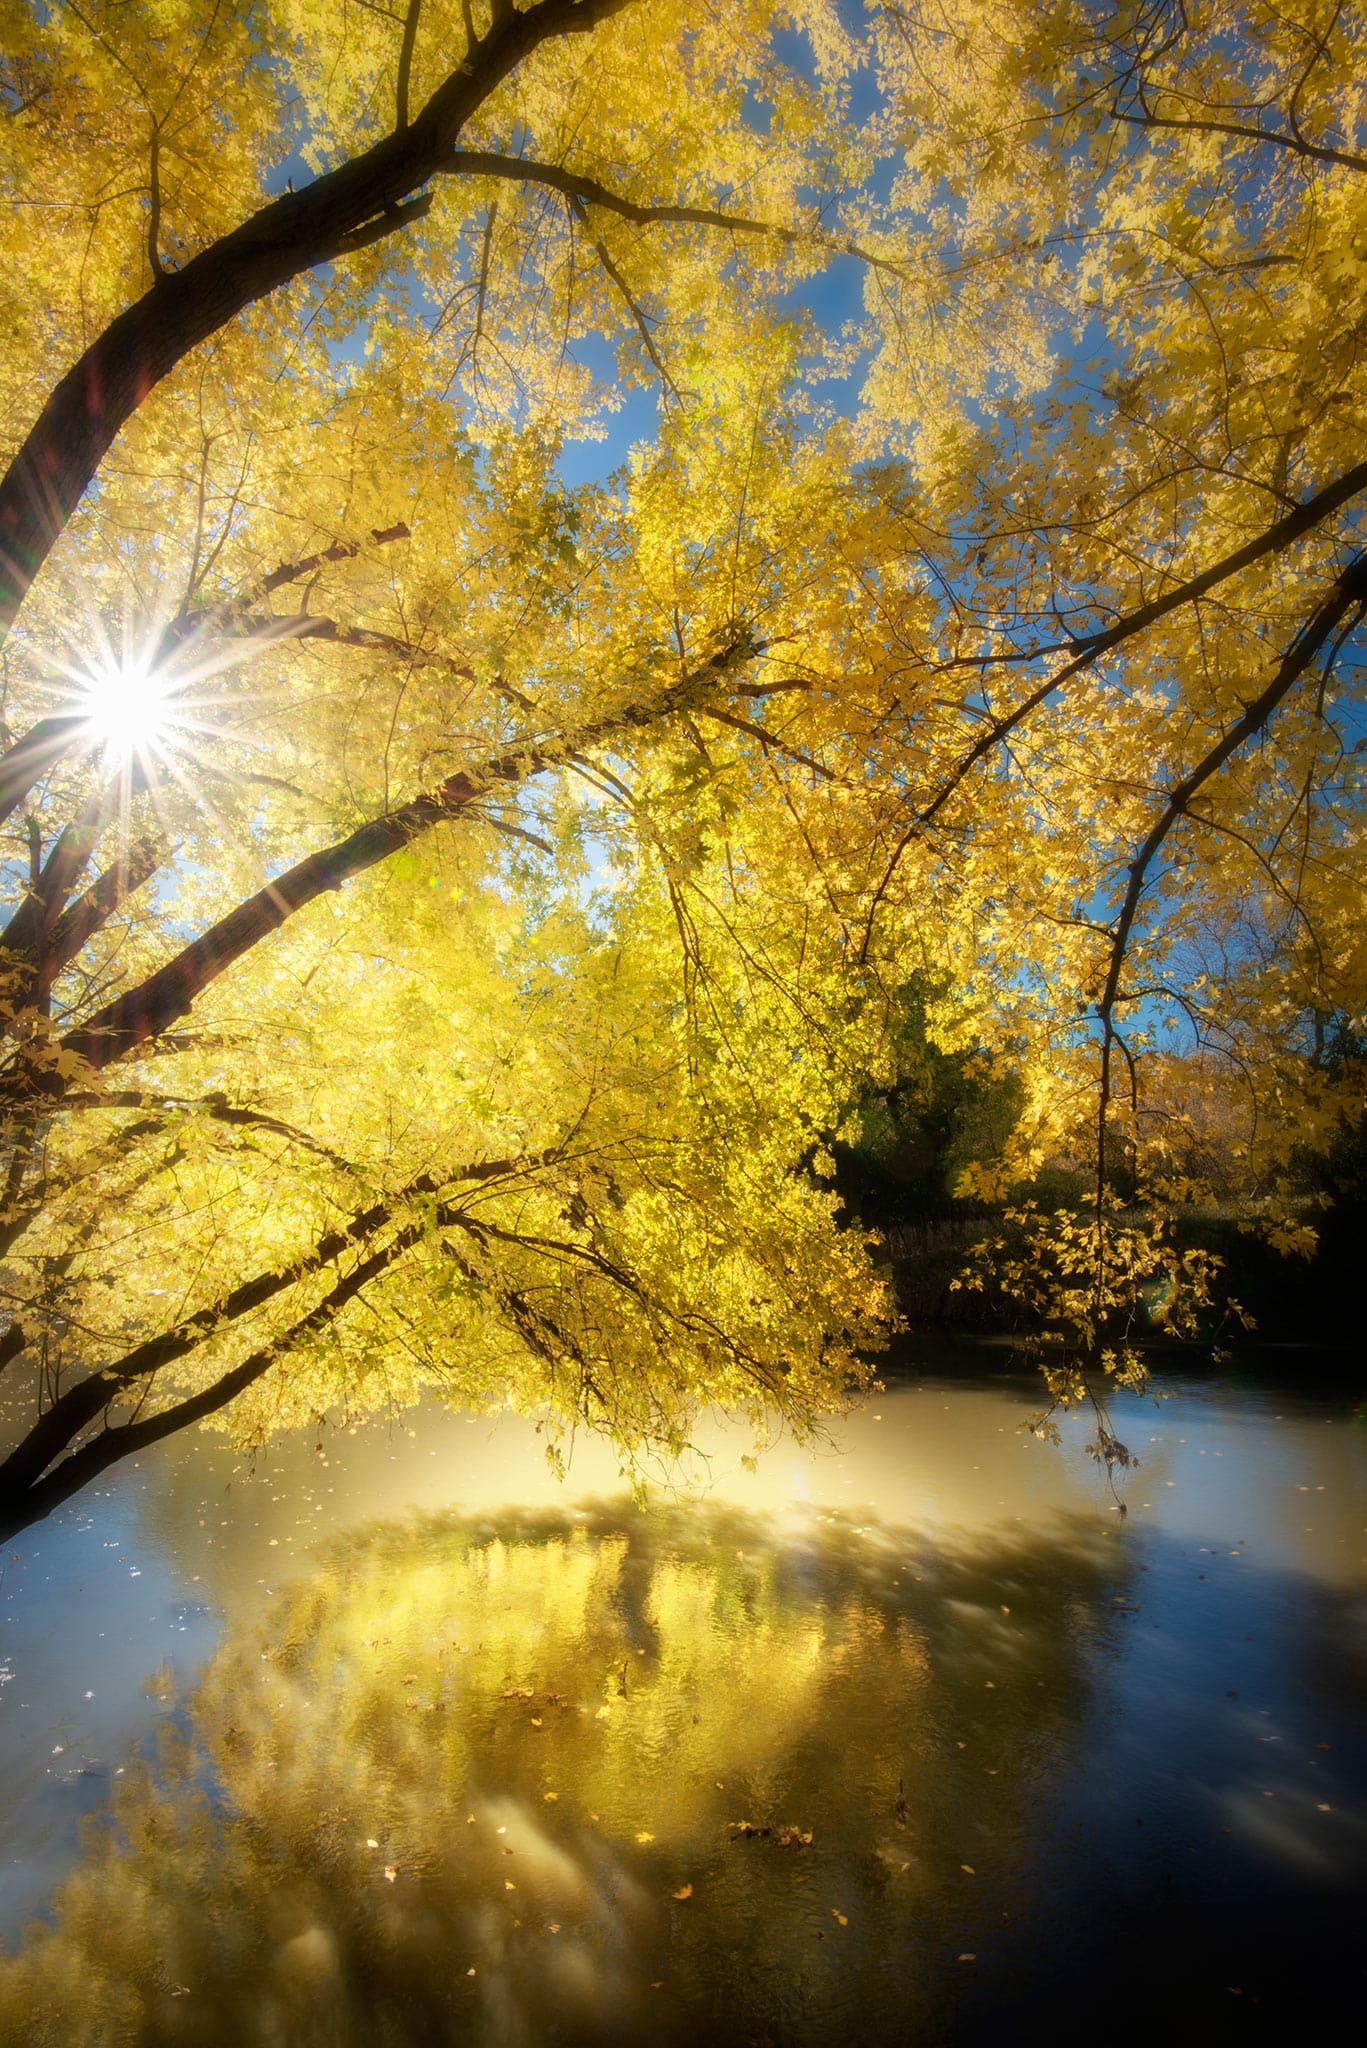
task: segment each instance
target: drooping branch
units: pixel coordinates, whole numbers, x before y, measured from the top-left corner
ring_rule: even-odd
[[[391,1199],[372,1203],[323,1236],[286,1266],[259,1273],[155,1337],[147,1340],[60,1394],[0,1466],[0,1500],[30,1488],[71,1443],[120,1397],[246,1316],[267,1305],[283,1292],[350,1251],[370,1243],[394,1222],[400,1209],[437,1198],[442,1191],[463,1183],[483,1183],[544,1162],[544,1156],[478,1162],[437,1176],[428,1173],[416,1177]],[[421,1236],[423,1224],[413,1226]]]
[[[34,578],[83,495],[117,433],[151,392],[194,348],[253,304],[314,267],[355,252],[409,223],[426,203],[415,197],[450,155],[466,123],[526,58],[547,41],[592,29],[629,5],[632,0],[539,0],[527,10],[496,10],[489,32],[452,71],[410,123],[301,189],[283,193],[184,265],[155,279],[147,293],[113,320],[58,383],[0,486],[0,635],[8,630]]]
[[[359,1169],[339,1153],[296,1126],[260,1111],[232,1103],[220,1090],[195,1099],[160,1096],[133,1089],[95,1093],[67,1094],[63,1099],[63,1111],[136,1109],[146,1112],[134,1124],[121,1128],[118,1134],[122,1146],[191,1115],[202,1115],[225,1126],[265,1132],[322,1158],[348,1176],[359,1178]],[[45,1176],[32,1186],[23,1188],[23,1178],[32,1150],[32,1137],[41,1117],[47,1113],[46,1104],[32,1104],[27,1120],[12,1116],[9,1124],[16,1141],[0,1224],[0,1258],[5,1258],[30,1227],[41,1218],[54,1192],[71,1183],[61,1175]],[[21,1189],[25,1199],[17,1206]]]
[[[1105,1179],[1107,1118],[1111,1097],[1112,1050],[1116,1042],[1115,1012],[1120,996],[1120,979],[1149,872],[1164,842],[1186,812],[1194,796],[1247,741],[1265,729],[1280,704],[1334,636],[1352,628],[1367,606],[1367,556],[1359,556],[1347,567],[1288,648],[1269,683],[1190,772],[1172,787],[1160,813],[1129,867],[1127,886],[1113,929],[1105,985],[1095,1011],[1102,1027],[1101,1069],[1097,1119],[1098,1200]]]
[[[333,1322],[349,1302],[415,1244],[424,1234],[423,1224],[408,1226],[337,1282],[317,1304],[280,1335],[203,1390],[165,1409],[131,1422],[107,1428],[70,1455],[44,1476],[25,1483],[9,1483],[5,1467],[0,1467],[0,1541],[5,1541],[42,1519],[122,1458],[155,1444],[230,1404],[266,1373],[279,1357],[304,1338]]]
[[[651,329],[651,320],[629,287],[621,270],[603,241],[589,226],[586,209],[581,201],[573,198],[570,203],[574,216],[585,229],[604,272],[618,292],[632,317],[646,352],[667,396],[679,402],[681,394],[659,354]]]
[[[1008,713],[988,723],[930,799],[914,816],[897,842],[872,897],[858,956],[861,965],[867,960],[878,915],[901,861],[910,847],[934,821],[976,766],[1064,685],[1104,656],[1170,614],[1197,601],[1230,577],[1281,552],[1367,488],[1367,461],[1362,461],[1207,570],[1132,611],[1101,632],[1073,641],[1073,656]]]

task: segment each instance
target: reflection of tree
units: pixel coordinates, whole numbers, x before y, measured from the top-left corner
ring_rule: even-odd
[[[1005,1537],[924,1558],[888,1532],[831,1519],[786,1535],[734,1512],[613,1512],[393,1525],[338,1545],[315,1578],[223,1648],[193,1700],[192,1738],[130,1778],[60,1896],[57,1919],[0,1970],[0,2036],[6,2041],[255,2044],[580,2041],[684,2038],[828,2040],[842,2013],[908,2034],[979,1925],[1014,1909],[1024,1879],[1029,1813],[1078,1729],[1084,1689],[1072,1615],[1097,1603],[1105,1568],[1094,1538],[1045,1546]],[[738,1820],[813,1831],[810,1847],[735,1832]]]

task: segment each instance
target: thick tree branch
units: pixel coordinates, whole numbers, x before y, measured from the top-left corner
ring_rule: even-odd
[[[326,1296],[287,1330],[201,1392],[144,1419],[107,1428],[44,1477],[27,1483],[7,1479],[7,1467],[0,1467],[0,1543],[42,1519],[119,1460],[156,1443],[230,1404],[301,1339],[332,1322],[352,1299],[423,1237],[424,1225],[411,1225],[336,1283]]]
[[[31,1487],[59,1455],[119,1397],[243,1317],[264,1306],[302,1279],[351,1250],[368,1243],[393,1222],[399,1209],[436,1198],[443,1188],[500,1178],[544,1159],[539,1157],[478,1162],[439,1176],[424,1173],[410,1182],[392,1199],[371,1204],[325,1235],[286,1267],[259,1273],[158,1336],[148,1340],[59,1395],[0,1466],[0,1499]],[[422,1235],[426,1225],[413,1224],[409,1242]],[[287,1338],[273,1344],[272,1352],[284,1348]]]
[[[49,931],[66,906],[69,897],[89,861],[102,834],[119,804],[118,783],[95,790],[53,843],[37,881],[9,920],[0,942],[7,952],[37,957],[43,952]]]
[[[167,841],[146,834],[130,843],[53,924],[43,967],[51,977],[68,965],[122,904],[149,880],[169,857],[171,849]]]
[[[89,723],[83,714],[62,714],[42,718],[0,757],[0,823],[8,818],[38,781],[54,767]]]
[[[284,193],[175,271],[158,278],[140,300],[118,315],[59,382],[0,486],[0,634],[8,630],[35,575],[83,495],[117,433],[153,389],[202,341],[295,276],[365,246],[414,216],[402,211],[450,155],[465,124],[529,55],[547,41],[591,29],[630,5],[632,0],[539,0],[525,11],[503,10],[461,66],[451,73],[409,124],[300,190]]]
[[[396,76],[396,128],[401,132],[407,129],[409,121],[409,95],[413,55],[421,10],[422,0],[409,0],[402,33]]]
[[[695,706],[718,682],[761,650],[746,632],[740,631],[701,666],[647,699],[634,700],[574,733],[519,748],[471,770],[456,773],[434,789],[364,825],[333,846],[309,856],[234,909],[137,988],[122,995],[63,1037],[60,1045],[98,1071],[160,1035],[189,1011],[199,994],[232,965],[317,897],[376,865],[435,826],[459,817],[485,796],[567,763],[573,754]],[[18,1104],[37,1095],[60,1096],[65,1084],[50,1072],[35,1077],[19,1063],[0,1079],[0,1103]]]

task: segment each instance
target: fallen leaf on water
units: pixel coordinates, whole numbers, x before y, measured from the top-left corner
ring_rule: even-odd
[[[688,1899],[692,1896],[693,1890],[691,1883],[689,1883],[676,1890],[672,1893],[672,1897],[676,1900],[682,1901]]]
[[[542,1725],[542,1719],[539,1717],[531,1717],[530,1724],[533,1728],[540,1728]]]
[[[392,1865],[385,1865],[383,1874],[386,1880],[392,1884],[396,1881],[398,1873],[398,1866]]]
[[[831,1909],[833,1916],[842,1927],[848,1925],[848,1917],[838,1909],[833,1908]]]
[[[515,1885],[512,1881],[504,1880],[504,1887],[505,1891],[511,1891],[515,1889]]]
[[[548,1803],[557,1803],[559,1794],[553,1791],[549,1791],[543,1794],[544,1801]]]
[[[552,1934],[558,1934],[561,1930],[560,1923],[548,1923],[548,1931]]]
[[[976,1961],[976,1956],[975,1952],[966,1952],[959,1955],[958,1961],[962,1963]]]
[[[368,1849],[377,1849],[379,1846],[378,1840],[374,1838],[367,1838],[366,1845]]]
[[[638,1831],[635,1838],[638,1844],[647,1844],[655,1841],[655,1836],[649,1831]]]
[[[974,1867],[965,1863],[961,1865],[961,1870],[970,1875],[976,1874]]]

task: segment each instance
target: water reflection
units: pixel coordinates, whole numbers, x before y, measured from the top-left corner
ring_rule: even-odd
[[[1076,1765],[1088,1705],[1090,1617],[1131,1597],[1128,1551],[1089,1520],[1052,1534],[915,1538],[832,1513],[787,1529],[728,1508],[613,1509],[458,1518],[439,1512],[338,1540],[309,1577],[227,1638],[157,1760],[127,1775],[60,1893],[56,1919],[0,1969],[0,2033],[6,2041],[238,2044],[508,2043],[935,2038],[938,2014],[1029,1903],[1033,1821]]]

